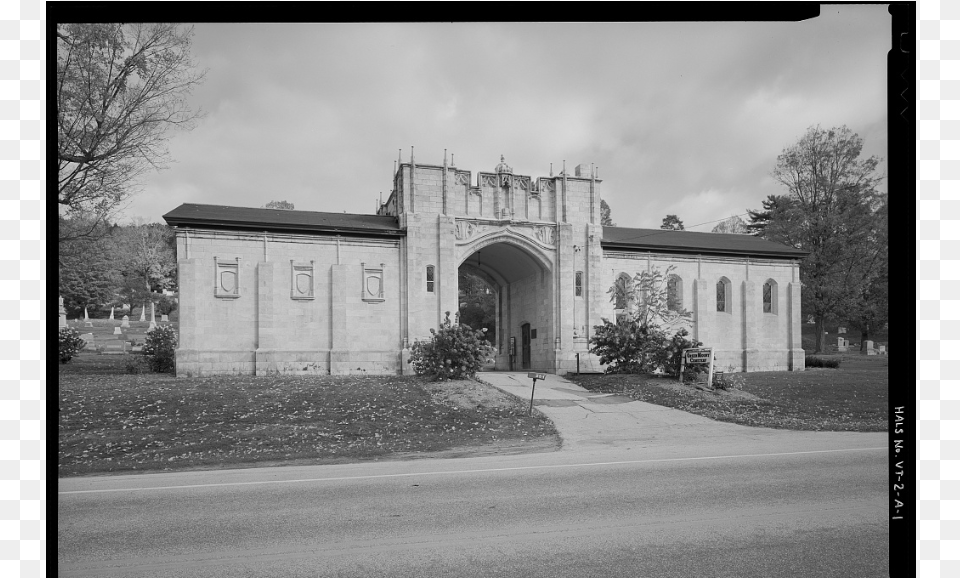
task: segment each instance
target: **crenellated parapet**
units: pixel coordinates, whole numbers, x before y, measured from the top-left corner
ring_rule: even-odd
[[[537,177],[515,173],[503,156],[493,170],[475,172],[461,169],[445,159],[443,164],[422,164],[415,161],[411,152],[410,162],[398,161],[394,175],[393,189],[387,201],[380,206],[378,214],[398,216],[405,213],[434,214],[463,218],[486,219],[500,222],[599,223],[599,194],[597,189],[600,182],[591,166],[579,165],[573,175],[561,174]]]

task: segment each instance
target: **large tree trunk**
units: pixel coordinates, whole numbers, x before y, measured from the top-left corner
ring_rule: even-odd
[[[815,317],[815,353],[822,353],[824,349],[824,320],[823,316],[819,315]]]

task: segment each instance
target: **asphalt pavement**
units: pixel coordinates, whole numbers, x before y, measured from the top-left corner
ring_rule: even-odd
[[[481,373],[481,380],[529,402],[554,421],[563,441],[561,451],[470,457],[69,478],[58,480],[58,575],[91,577],[362,576],[543,576],[664,577],[709,576],[729,578],[870,577],[886,574],[889,552],[886,519],[886,433],[802,432],[738,426],[618,396],[591,392],[550,373],[533,388],[525,372]]]

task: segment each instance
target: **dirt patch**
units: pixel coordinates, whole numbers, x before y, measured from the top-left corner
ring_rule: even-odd
[[[492,386],[473,380],[456,380],[456,381],[434,382],[427,387],[435,400],[447,402],[466,409],[474,409],[481,407],[503,409],[513,408],[518,404],[516,398]]]
[[[751,393],[735,389],[722,390],[724,389],[703,390],[698,388],[693,384],[681,384],[677,382],[658,379],[646,381],[648,385],[654,385],[667,390],[679,393],[694,394],[700,394],[701,398],[707,401],[741,400],[748,401],[761,401],[761,398]]]

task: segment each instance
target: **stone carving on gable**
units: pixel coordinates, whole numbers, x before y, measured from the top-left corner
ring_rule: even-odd
[[[546,192],[554,192],[554,185],[553,181],[549,180],[540,180],[540,187],[541,191]]]
[[[492,175],[482,175],[481,180],[482,186],[492,188],[496,188],[496,178]]]
[[[468,173],[461,173],[457,172],[455,176],[455,185],[468,185],[469,183],[468,181],[469,177]]]
[[[500,177],[500,182],[501,186],[508,187],[510,186],[511,180],[511,176],[506,174],[501,174]]]
[[[555,229],[550,226],[539,226],[534,228],[534,236],[542,243],[548,245],[552,245],[554,242]]]
[[[525,191],[529,189],[529,177],[516,177],[515,179],[516,187],[520,189]]]
[[[467,221],[457,221],[455,228],[456,240],[463,240],[468,239],[476,233],[477,227],[475,223]]]

